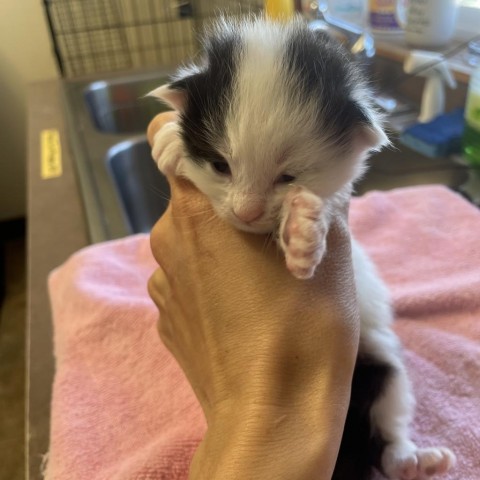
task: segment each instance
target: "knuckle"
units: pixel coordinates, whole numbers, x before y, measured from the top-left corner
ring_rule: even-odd
[[[165,315],[160,315],[159,319],[157,322],[157,331],[159,336],[166,347],[170,350],[172,350],[173,341],[173,337],[171,331],[170,325],[168,319],[165,318]]]

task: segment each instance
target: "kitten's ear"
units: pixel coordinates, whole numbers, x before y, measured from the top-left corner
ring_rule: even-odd
[[[179,82],[174,82],[176,83],[163,85],[148,93],[147,96],[151,96],[159,99],[166,104],[175,110],[180,112],[184,112],[186,107],[187,97],[187,91],[180,86]]]
[[[353,137],[353,147],[355,154],[365,158],[371,152],[378,152],[384,147],[390,145],[391,143],[384,130],[384,116],[380,113],[372,106],[373,102],[370,92],[360,87],[353,92],[353,101],[352,118],[354,119],[355,127]]]
[[[378,123],[374,122],[373,124],[361,124],[354,133],[354,149],[359,152],[364,153],[380,151],[385,146],[389,145],[390,142],[384,130]]]

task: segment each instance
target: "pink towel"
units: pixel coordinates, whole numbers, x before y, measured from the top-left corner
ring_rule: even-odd
[[[49,283],[55,331],[55,354],[57,367],[53,390],[50,451],[45,476],[49,480],[186,480],[191,457],[205,430],[204,419],[194,396],[177,364],[160,342],[156,330],[157,311],[147,295],[146,282],[155,267],[147,236],[140,235],[87,248],[75,254],[51,275]],[[422,445],[448,444],[458,455],[458,465],[446,480],[479,480],[480,473],[480,211],[442,186],[403,189],[385,193],[373,192],[351,202],[351,229],[374,259],[391,290],[398,317],[395,327],[405,346],[407,364],[413,383],[418,404],[413,430],[413,438]]]

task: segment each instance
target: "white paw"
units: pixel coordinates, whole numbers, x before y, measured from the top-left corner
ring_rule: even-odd
[[[152,152],[152,156],[161,172],[166,175],[175,175],[178,169],[180,162],[184,155],[183,144],[180,134],[179,125],[175,122],[171,122],[166,124],[158,131],[154,137]]]
[[[414,445],[410,443],[404,445],[392,444],[386,447],[382,457],[382,465],[384,472],[389,479],[394,480],[427,480],[437,475],[442,475],[451,469],[456,464],[456,457],[448,448],[442,447],[418,448]]]
[[[300,279],[307,279],[312,277],[316,268],[321,261],[326,248],[326,233],[327,229],[326,222],[322,214],[323,210],[323,200],[305,188],[301,187],[295,187],[286,195],[283,206],[282,219],[280,230],[280,244],[285,253],[287,267],[294,276]]]

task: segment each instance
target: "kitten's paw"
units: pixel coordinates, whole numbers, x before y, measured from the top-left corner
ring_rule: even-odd
[[[166,175],[175,175],[178,170],[180,162],[184,155],[183,143],[180,135],[179,126],[176,122],[171,122],[166,124],[155,134],[152,149],[152,156],[161,172]]]
[[[456,457],[448,448],[442,447],[418,448],[410,443],[402,445],[394,444],[387,446],[382,458],[382,466],[385,473],[390,480],[427,480],[437,475],[441,475],[449,471],[456,464]]]
[[[280,230],[280,244],[285,253],[287,267],[296,278],[307,279],[312,277],[316,268],[321,261],[325,250],[327,225],[323,215],[323,200],[303,187],[294,187],[285,198],[283,208],[283,219]]]

